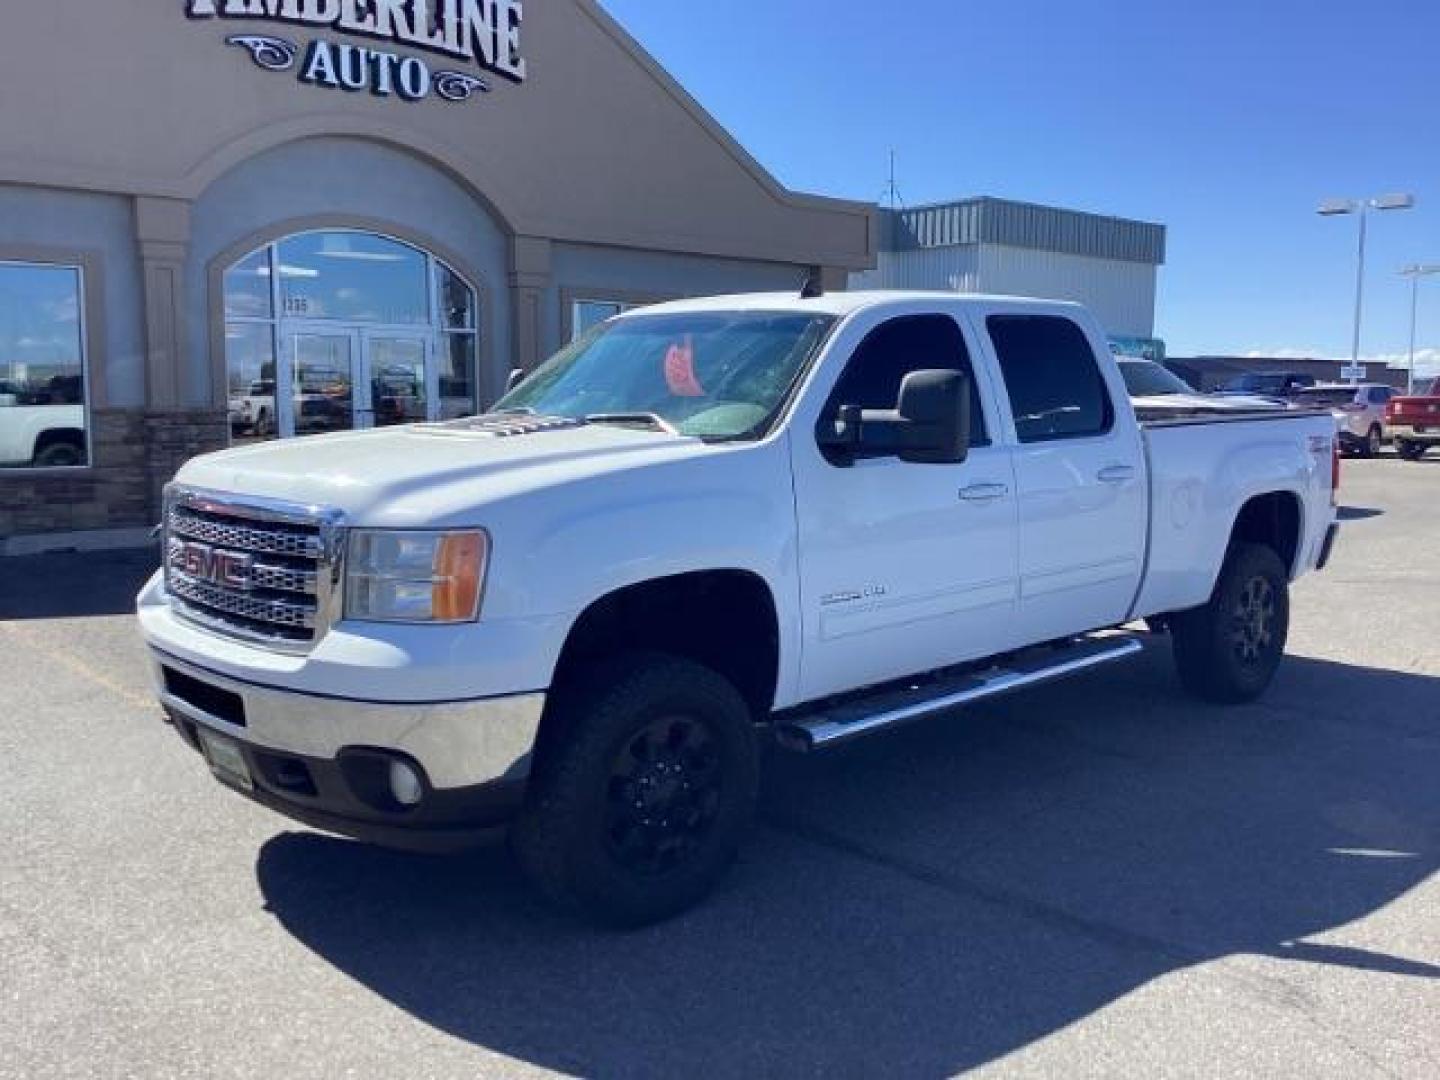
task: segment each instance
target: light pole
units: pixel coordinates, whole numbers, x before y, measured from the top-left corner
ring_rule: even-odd
[[[1359,218],[1359,236],[1354,321],[1350,370],[1350,382],[1357,382],[1362,328],[1364,285],[1368,214],[1370,210],[1409,210],[1415,206],[1415,198],[1412,194],[1399,193],[1357,200],[1349,199],[1330,199],[1322,203],[1318,209],[1320,216],[1340,216],[1357,214]]]
[[[1402,269],[1399,274],[1410,278],[1412,289],[1407,386],[1407,394],[1414,395],[1415,362],[1419,285],[1421,277],[1440,274],[1440,264],[1416,264]]]

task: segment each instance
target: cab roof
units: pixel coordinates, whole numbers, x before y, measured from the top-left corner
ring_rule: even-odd
[[[830,292],[816,298],[803,298],[797,291],[724,295],[672,301],[645,307],[621,316],[625,318],[640,314],[679,314],[693,312],[722,312],[755,311],[811,313],[845,317],[862,311],[891,309],[912,310],[918,305],[928,304],[950,308],[972,306],[983,311],[998,307],[1019,311],[1031,309],[1038,313],[1065,309],[1074,312],[1083,310],[1081,305],[1066,301],[943,291],[880,291]]]

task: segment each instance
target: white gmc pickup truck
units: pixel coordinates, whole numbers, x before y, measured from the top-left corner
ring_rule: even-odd
[[[278,811],[325,830],[412,849],[460,849],[506,829],[521,866],[544,891],[610,923],[636,925],[677,913],[706,895],[734,856],[756,803],[761,738],[810,751],[1129,656],[1142,647],[1127,623],[1169,634],[1183,685],[1217,703],[1252,700],[1269,684],[1286,646],[1289,583],[1325,563],[1336,534],[1334,420],[1315,413],[1175,414],[1139,424],[1101,330],[1074,304],[967,296],[890,294],[732,296],[663,305],[617,317],[554,357],[480,418],[234,449],[190,461],[167,491],[164,568],[141,592],[137,610],[168,719],[224,783]]]

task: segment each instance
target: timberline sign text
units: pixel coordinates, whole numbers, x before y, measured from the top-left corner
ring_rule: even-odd
[[[437,55],[470,62],[483,69],[520,83],[526,76],[526,62],[522,54],[520,36],[523,13],[522,0],[187,0],[187,16],[199,20],[216,18],[258,20],[329,28],[346,34],[405,45]],[[285,37],[240,33],[227,39],[230,44],[247,49],[258,66],[271,71],[287,71],[298,66],[301,82],[417,101],[433,94],[450,101],[463,101],[490,88],[484,79],[461,71],[435,71],[421,58],[319,39],[303,46]]]

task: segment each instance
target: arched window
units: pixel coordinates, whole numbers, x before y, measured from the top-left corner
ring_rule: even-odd
[[[225,271],[224,306],[230,425],[234,442],[460,417],[477,411],[479,314],[475,289],[433,254],[389,237],[361,231],[335,229],[294,234],[256,250]]]

